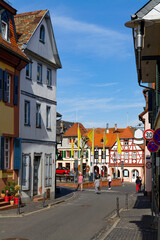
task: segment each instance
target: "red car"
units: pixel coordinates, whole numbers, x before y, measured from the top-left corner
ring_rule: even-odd
[[[60,167],[62,168],[57,168],[56,170],[56,174],[69,174],[70,172],[71,171],[64,167]]]

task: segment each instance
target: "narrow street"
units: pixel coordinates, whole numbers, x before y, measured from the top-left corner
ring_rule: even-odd
[[[101,194],[96,195],[93,189],[88,189],[82,192],[78,191],[76,194],[76,198],[68,202],[64,202],[45,211],[28,216],[16,218],[8,218],[0,219],[0,239],[11,238],[23,238],[31,240],[37,239],[42,240],[46,239],[47,240],[59,239],[74,240],[74,239],[78,240],[82,239],[84,240],[95,239],[95,237],[105,229],[109,228],[112,222],[107,220],[109,216],[116,208],[116,198],[119,197],[120,204],[120,208],[125,208],[125,202],[126,192],[130,194],[129,201],[130,205],[133,200],[132,194],[135,193],[135,184],[126,184],[125,187],[113,187],[110,191],[104,188],[102,189]]]

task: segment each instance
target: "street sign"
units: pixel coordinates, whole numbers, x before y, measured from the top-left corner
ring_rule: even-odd
[[[159,147],[159,145],[158,147],[152,139],[148,144],[147,147],[150,152],[157,152]]]
[[[153,139],[154,131],[152,129],[148,129],[144,131],[143,135],[144,139],[147,139],[145,140],[149,141]]]
[[[156,129],[156,131],[154,133],[154,134],[153,138],[156,145],[160,145],[160,128]]]
[[[146,165],[147,170],[148,169],[152,168],[152,163],[151,162],[147,162]]]

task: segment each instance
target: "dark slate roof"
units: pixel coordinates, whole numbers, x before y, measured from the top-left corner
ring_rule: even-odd
[[[160,3],[160,0],[151,0],[145,4],[142,8],[135,13],[136,14],[138,18],[142,18],[152,10],[156,5]]]

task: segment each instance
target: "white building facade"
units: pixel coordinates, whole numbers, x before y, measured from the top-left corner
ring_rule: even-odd
[[[55,174],[56,140],[56,107],[57,109],[56,95],[57,69],[62,67],[59,59],[53,32],[49,11],[45,10],[46,11],[39,11],[28,13],[20,14],[16,16],[16,28],[20,31],[20,27],[24,20],[25,20],[31,23],[29,16],[32,16],[34,20],[40,19],[34,29],[31,29],[33,33],[29,36],[29,40],[26,42],[25,37],[20,39],[21,46],[28,57],[31,61],[21,73],[20,102],[20,132],[22,155],[22,168],[20,178],[22,189],[22,197],[25,199],[44,194],[47,190],[47,194],[53,199],[55,196]]]

